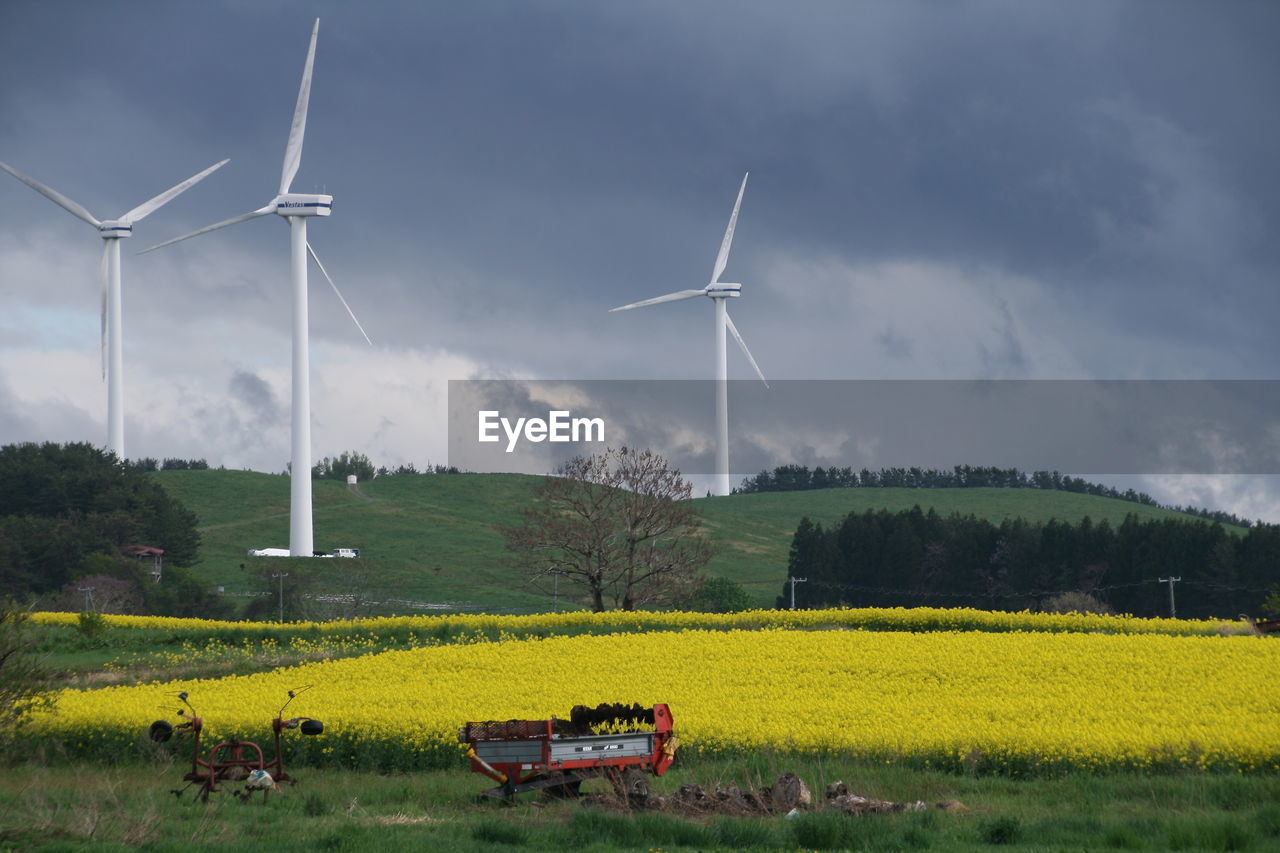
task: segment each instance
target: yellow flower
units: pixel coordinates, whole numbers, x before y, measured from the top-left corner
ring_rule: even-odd
[[[84,756],[101,755],[136,744],[139,734],[176,691],[186,691],[206,722],[206,736],[269,737],[269,723],[290,688],[314,684],[287,712],[324,720],[323,748],[342,747],[315,759],[383,767],[458,766],[456,730],[465,721],[565,717],[574,704],[669,702],[685,750],[744,752],[763,749],[839,755],[883,762],[1021,773],[1118,767],[1280,770],[1280,699],[1256,694],[1280,669],[1280,645],[1249,637],[1179,636],[1158,633],[934,632],[766,629],[714,630],[658,631],[443,645],[304,664],[254,675],[60,693],[57,709],[36,719],[36,730]],[[626,615],[638,624],[655,615]]]

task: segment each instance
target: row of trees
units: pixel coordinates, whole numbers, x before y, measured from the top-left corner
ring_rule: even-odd
[[[326,457],[312,467],[312,476],[316,479],[344,479],[353,474],[361,481],[372,479],[376,476],[390,476],[394,475],[460,473],[458,468],[451,466],[429,464],[420,471],[412,462],[392,468],[385,466],[375,466],[368,456],[357,451],[346,451],[334,457]],[[209,470],[210,466],[206,459],[165,458],[161,461],[150,456],[137,459],[126,460],[122,463],[127,469],[144,473],[173,470]],[[221,465],[217,470],[226,470]]]
[[[312,468],[313,479],[334,479],[345,480],[350,475],[355,475],[360,482],[372,479],[376,476],[386,476],[424,474],[447,474],[460,473],[456,467],[441,465],[428,465],[420,471],[413,463],[402,464],[394,469],[384,466],[376,467],[366,454],[354,451],[340,453],[337,457],[325,457]]]
[[[1175,592],[1178,616],[1234,618],[1239,612],[1258,613],[1280,567],[1280,526],[1256,525],[1242,535],[1232,535],[1221,524],[1194,520],[1142,520],[1131,514],[1118,527],[1092,521],[1032,523],[1017,518],[997,525],[973,516],[943,516],[917,508],[904,512],[872,511],[851,514],[828,530],[804,517],[794,533],[788,564],[789,576],[807,579],[794,587],[797,607],[852,606],[963,606],[1004,610],[1043,609],[1049,599],[1069,592],[1088,593],[1114,610],[1142,616],[1169,616],[1169,592],[1159,578],[1180,577]],[[792,586],[785,583],[779,606],[789,605]]]
[[[1113,498],[1153,507],[1167,508],[1225,524],[1248,527],[1251,522],[1226,512],[1193,507],[1164,506],[1149,495],[1132,489],[1122,490],[1052,471],[1039,471],[1028,474],[1015,468],[972,466],[956,466],[951,470],[912,468],[885,468],[875,471],[864,469],[856,471],[849,467],[810,468],[797,465],[784,465],[745,479],[735,492],[740,494],[836,488],[1023,488],[1060,491]]]
[[[125,460],[123,464],[128,469],[146,473],[162,470],[208,470],[210,467],[206,459],[194,459],[166,458],[161,461],[151,457],[144,457],[139,459]]]
[[[385,466],[376,466],[367,455],[357,451],[345,451],[334,457],[326,457],[312,467],[313,479],[344,479],[353,474],[362,482],[378,476],[460,473],[459,469],[453,466],[430,464],[420,470],[411,462],[392,468]],[[161,461],[149,456],[137,459],[126,460],[122,463],[127,469],[145,473],[172,470],[209,470],[210,466],[206,459],[165,458]],[[216,470],[226,470],[221,466]]]

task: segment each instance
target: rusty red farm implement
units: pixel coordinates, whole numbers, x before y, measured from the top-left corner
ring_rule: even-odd
[[[187,709],[177,708],[177,715],[186,721],[175,726],[164,720],[157,720],[150,725],[149,736],[158,743],[166,742],[174,735],[192,737],[192,769],[182,777],[188,784],[182,788],[171,790],[177,797],[194,785],[198,785],[195,797],[206,802],[210,794],[219,790],[220,783],[243,783],[243,788],[232,790],[235,795],[246,801],[256,791],[262,791],[264,803],[270,790],[278,790],[281,782],[293,784],[297,781],[284,769],[284,752],[282,748],[282,732],[298,728],[305,736],[323,733],[323,725],[319,720],[305,717],[283,718],[283,712],[296,696],[307,690],[310,686],[288,691],[288,699],[270,723],[274,739],[274,759],[266,760],[263,749],[255,742],[242,740],[235,736],[212,747],[205,758],[201,758],[201,739],[204,722],[189,702],[186,691],[175,694]]]
[[[486,797],[507,797],[523,792],[545,789],[552,793],[575,796],[583,780],[604,777],[631,802],[643,802],[649,795],[648,773],[660,777],[674,760],[677,740],[674,736],[670,708],[664,703],[647,708],[605,703],[594,708],[575,706],[568,719],[491,721],[466,723],[459,731],[459,741],[468,745],[472,771],[485,774],[500,784],[480,794]]]

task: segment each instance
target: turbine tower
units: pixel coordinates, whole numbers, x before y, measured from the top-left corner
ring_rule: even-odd
[[[729,466],[727,375],[727,351],[726,330],[732,335],[762,382],[768,387],[766,380],[727,311],[726,299],[741,296],[741,283],[724,283],[719,280],[726,266],[739,212],[749,173],[744,176],[714,267],[710,282],[705,288],[680,291],[609,309],[614,312],[705,296],[713,301],[715,313],[716,407],[716,430],[717,438],[715,479],[713,492],[717,495],[728,495],[730,491]]]
[[[333,199],[332,195],[291,193],[290,187],[300,165],[305,130],[319,22],[318,17],[314,23],[293,118],[285,151],[280,182],[276,196],[264,207],[203,228],[148,248],[143,253],[254,218],[274,213],[284,218],[290,225],[290,254],[293,307],[292,334],[291,469],[290,556],[313,556],[313,546],[309,375],[308,298],[307,259],[309,253],[333,288],[337,288],[307,241],[307,218],[315,216],[330,216]],[[339,298],[368,342],[368,337],[339,292]]]
[[[85,207],[48,186],[2,162],[0,167],[79,219],[95,227],[104,242],[100,269],[101,291],[100,347],[108,390],[107,418],[108,428],[107,448],[122,462],[125,458],[123,395],[122,295],[119,241],[132,235],[132,226],[228,162],[224,159],[127,212],[117,219],[100,221],[90,214]]]

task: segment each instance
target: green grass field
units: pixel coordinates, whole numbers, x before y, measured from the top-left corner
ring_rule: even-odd
[[[1095,850],[1264,851],[1280,849],[1280,781],[1273,777],[1085,775],[1039,780],[971,777],[761,755],[752,762],[677,764],[653,785],[655,792],[670,794],[683,784],[759,786],[790,770],[806,780],[820,804],[826,783],[841,779],[855,792],[875,798],[929,803],[927,811],[857,817],[817,810],[790,820],[780,815],[745,817],[676,815],[664,810],[628,811],[610,803],[606,784],[596,780],[583,786],[589,802],[552,801],[531,793],[510,804],[474,800],[489,782],[464,770],[395,774],[294,768],[299,783],[268,799],[242,803],[229,794],[215,794],[206,805],[167,792],[181,786],[182,764],[172,759],[128,757],[117,766],[88,768],[38,762],[9,766],[0,777],[0,850],[113,850],[182,851],[255,847],[275,851],[563,850],[596,851],[794,850],[1077,851]],[[964,808],[946,812],[931,806],[945,800],[960,802]]]
[[[478,605],[488,610],[536,611],[548,609],[548,597],[525,586],[510,562],[495,524],[516,523],[539,477],[503,474],[460,474],[383,477],[360,485],[368,500],[349,492],[343,482],[323,480],[314,481],[314,525],[316,549],[361,548],[362,558],[305,561],[305,570],[319,576],[317,587],[342,594],[357,585],[403,600]],[[1071,493],[1017,489],[835,489],[697,499],[709,533],[720,549],[707,571],[742,583],[761,606],[772,606],[782,587],[792,533],[803,515],[829,526],[854,510],[932,508],[941,514],[972,514],[996,523],[1016,516],[1032,521],[1093,519],[1118,524],[1131,512],[1147,519],[1187,515],[1118,500]],[[245,556],[248,548],[288,547],[289,480],[286,476],[244,471],[162,471],[153,476],[198,515],[203,542],[198,574],[233,593],[252,588],[249,570],[261,559]]]
[[[558,851],[572,848],[583,853],[763,850],[980,851],[994,847],[1015,851],[1268,851],[1280,849],[1280,777],[1273,773],[1162,772],[1069,772],[1026,778],[920,769],[829,755],[801,755],[768,749],[732,755],[705,754],[687,743],[668,774],[652,780],[654,793],[670,798],[684,785],[699,785],[709,793],[728,784],[755,791],[789,771],[803,778],[813,793],[815,806],[791,819],[781,814],[692,813],[660,804],[648,809],[627,809],[601,779],[587,782],[582,800],[565,801],[525,793],[511,802],[477,801],[475,795],[494,783],[469,771],[461,754],[451,769],[392,773],[295,765],[286,757],[286,766],[300,782],[269,798],[242,802],[226,791],[201,804],[188,792],[175,798],[190,760],[185,741],[156,747],[144,737],[149,715],[139,720],[137,742],[109,762],[72,761],[59,742],[11,740],[0,730],[0,851],[146,850],[157,851],[217,850],[255,846],[276,851]],[[299,662],[282,644],[227,644],[226,654],[190,655],[181,652],[180,640],[208,641],[209,629],[113,628],[101,637],[67,626],[34,626],[43,653],[61,669],[74,658],[84,665],[74,684],[94,687],[123,674],[125,683],[255,672]],[[839,779],[856,794],[878,799],[927,804],[922,811],[854,817],[824,808],[824,788]],[[151,657],[143,670],[107,668],[89,659],[100,654]],[[404,645],[393,632],[360,650],[369,653]],[[296,630],[287,626],[246,626],[226,630],[262,635]],[[445,642],[471,642],[462,632],[435,638]]]

